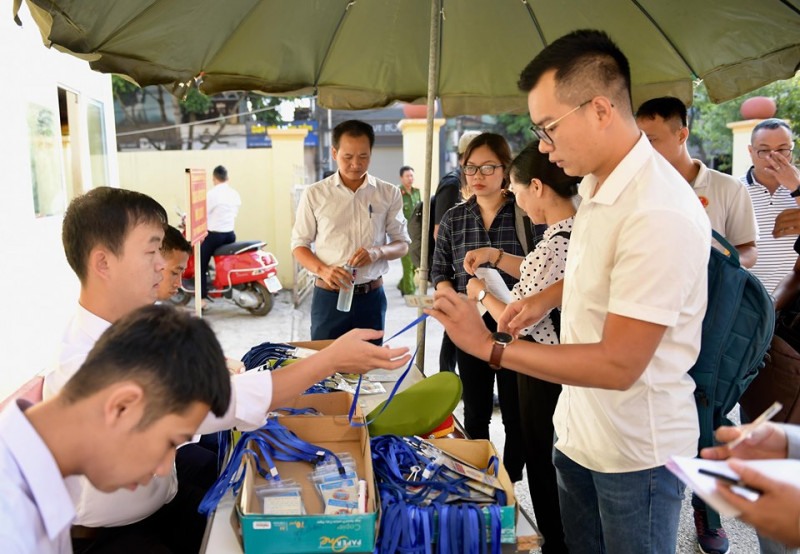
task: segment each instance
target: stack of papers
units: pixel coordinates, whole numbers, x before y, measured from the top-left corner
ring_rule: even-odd
[[[720,514],[729,517],[736,517],[741,513],[721,497],[717,491],[717,479],[699,472],[702,468],[738,479],[738,475],[729,467],[726,461],[707,460],[703,459],[674,456],[666,464],[667,468],[678,477],[710,506]],[[800,488],[800,460],[772,459],[770,460],[747,460],[742,462],[754,469],[772,478]],[[750,500],[757,500],[758,494],[754,492],[734,485],[731,490]]]

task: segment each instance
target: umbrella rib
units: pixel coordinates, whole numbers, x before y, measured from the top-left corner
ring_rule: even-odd
[[[528,0],[522,0],[522,2],[525,6],[534,25],[536,29],[544,48],[548,47],[548,43],[544,36],[543,31],[537,18],[533,11]]]
[[[322,61],[314,78],[313,86],[316,95],[318,92],[318,86],[319,80],[331,53],[332,46],[337,37],[350,8],[355,4],[355,0],[351,0],[347,4],[332,35],[327,47]]]
[[[800,15],[800,9],[799,9],[792,4],[787,0],[779,0],[779,2],[783,4],[795,13],[795,14]]]
[[[669,44],[687,67],[692,75],[699,78],[698,74],[694,69],[678,48],[661,27],[649,13],[639,2],[638,0],[630,0],[650,22],[661,35]]]

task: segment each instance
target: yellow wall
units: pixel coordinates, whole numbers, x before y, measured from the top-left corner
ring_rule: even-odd
[[[206,169],[208,186],[212,186],[211,174],[215,165],[224,165],[228,171],[230,184],[238,191],[242,199],[242,207],[236,221],[235,230],[238,240],[263,240],[268,243],[266,249],[278,256],[280,280],[286,288],[292,285],[292,258],[280,253],[289,251],[291,227],[284,224],[288,206],[281,206],[279,211],[273,204],[277,192],[274,188],[272,160],[274,150],[266,148],[243,150],[141,151],[119,153],[120,187],[139,191],[150,195],[162,204],[169,213],[170,223],[174,225],[178,223],[176,206],[186,213],[188,202],[185,168]],[[291,190],[292,183],[285,183],[287,191]],[[284,216],[276,220],[276,212]]]

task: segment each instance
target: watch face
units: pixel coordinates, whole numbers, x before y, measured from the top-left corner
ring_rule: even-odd
[[[508,344],[512,342],[514,338],[510,334],[502,332],[493,332],[492,335],[493,340],[498,343]]]

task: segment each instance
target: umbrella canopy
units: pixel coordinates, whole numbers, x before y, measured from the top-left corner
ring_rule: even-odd
[[[140,85],[173,84],[177,93],[200,75],[199,90],[208,94],[229,90],[252,90],[279,95],[317,95],[320,106],[341,109],[359,109],[385,106],[394,101],[421,102],[427,97],[431,0],[105,0],[26,0],[47,44],[89,60],[94,70],[127,75]],[[635,105],[651,97],[669,94],[691,103],[693,80],[704,79],[711,100],[721,103],[775,80],[792,76],[800,64],[800,0],[488,0],[442,0],[435,96],[440,99],[444,116],[525,111],[525,97],[516,89],[516,78],[523,67],[548,43],[576,28],[605,29],[631,60]],[[15,15],[21,0],[15,0]]]

